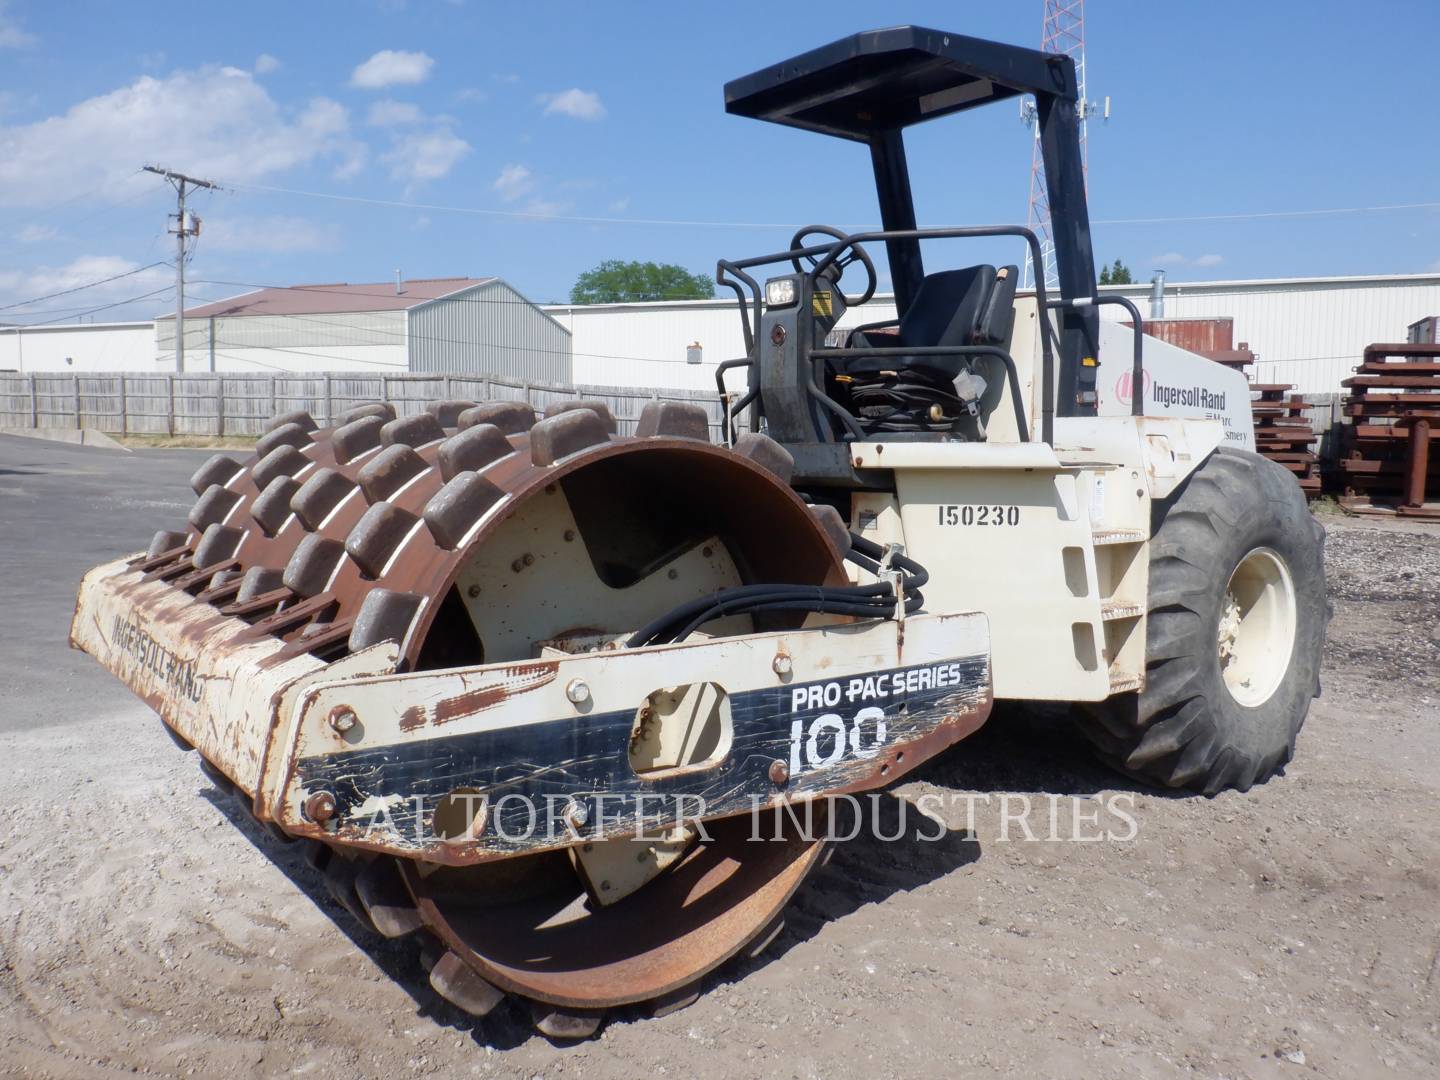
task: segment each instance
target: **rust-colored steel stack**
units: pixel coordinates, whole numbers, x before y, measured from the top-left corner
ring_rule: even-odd
[[[1341,383],[1349,391],[1343,408],[1347,421],[1342,430],[1341,457],[1338,466],[1343,485],[1340,503],[1354,512],[1388,514],[1440,520],[1440,428],[1440,343],[1379,343],[1368,346],[1356,374]]]
[[[1285,395],[1294,388],[1292,384],[1269,384],[1251,383],[1251,391],[1259,394],[1251,399],[1257,449],[1260,454],[1280,464],[1293,473],[1308,498],[1318,496],[1322,487],[1318,457],[1312,448],[1316,435],[1305,413],[1307,407],[1300,395]]]

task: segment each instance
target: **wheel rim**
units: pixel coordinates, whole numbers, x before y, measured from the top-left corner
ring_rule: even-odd
[[[1295,591],[1291,576],[1283,558],[1272,549],[1259,546],[1245,555],[1232,573],[1225,590],[1217,634],[1218,655],[1223,679],[1232,698],[1243,707],[1257,708],[1273,696],[1288,669],[1293,652],[1297,622]]]

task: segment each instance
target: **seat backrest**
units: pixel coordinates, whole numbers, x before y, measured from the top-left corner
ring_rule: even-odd
[[[982,313],[976,344],[1001,345],[1009,338],[1014,311],[1014,299],[1018,283],[1019,267],[1012,265],[998,269],[996,279]]]
[[[999,269],[986,264],[962,269],[944,271],[926,275],[910,306],[899,321],[899,336],[902,344],[920,347],[998,344],[1008,336],[1017,275],[1016,267],[1010,266]]]

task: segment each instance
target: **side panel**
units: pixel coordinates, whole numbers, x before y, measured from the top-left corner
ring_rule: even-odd
[[[901,443],[854,444],[851,458],[857,467],[890,467],[898,494],[865,493],[855,496],[851,528],[879,543],[900,542],[932,575],[924,591],[928,611],[981,610],[989,617],[996,698],[1071,701],[1095,700],[1143,686],[1151,508],[1154,500],[1168,498],[1221,443],[1226,430],[1218,420],[1154,417],[1104,416],[1056,419],[1056,445]]]
[[[1068,418],[1056,420],[1056,454],[1064,463],[1077,466],[1099,462],[1128,473],[1131,479],[1140,481],[1150,499],[1165,499],[1221,445],[1231,445],[1224,437],[1229,430],[1216,420],[1158,417],[1105,416],[1093,418]],[[1110,527],[1119,527],[1109,520],[1113,515],[1107,510],[1104,516]],[[1148,517],[1143,524],[1148,529]]]
[[[990,619],[995,697],[1052,700],[1100,700],[1109,693],[1108,666],[1089,511],[1095,474],[1091,469],[1065,469],[1045,445],[1010,447],[957,444],[926,444],[934,462],[922,463],[920,444],[891,444],[899,514],[906,548],[931,574],[924,592],[928,611],[980,610]],[[870,444],[855,447],[855,455],[884,461],[885,453]],[[872,530],[885,519],[872,516]],[[865,520],[851,523],[864,533]]]
[[[1249,384],[1241,372],[1147,335],[1143,341],[1143,410],[1146,417],[1187,418],[1218,420],[1223,426],[1223,445],[1238,449],[1255,451]],[[1101,416],[1130,416],[1133,397],[1133,328],[1108,320],[1101,323],[1101,364],[1098,386]]]

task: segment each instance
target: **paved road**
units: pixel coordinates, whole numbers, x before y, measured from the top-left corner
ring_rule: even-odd
[[[134,702],[131,694],[89,658],[66,648],[77,583],[88,567],[146,547],[157,529],[179,526],[194,499],[187,479],[212,450],[146,450],[129,453],[0,435],[0,658],[0,731],[70,722]]]

